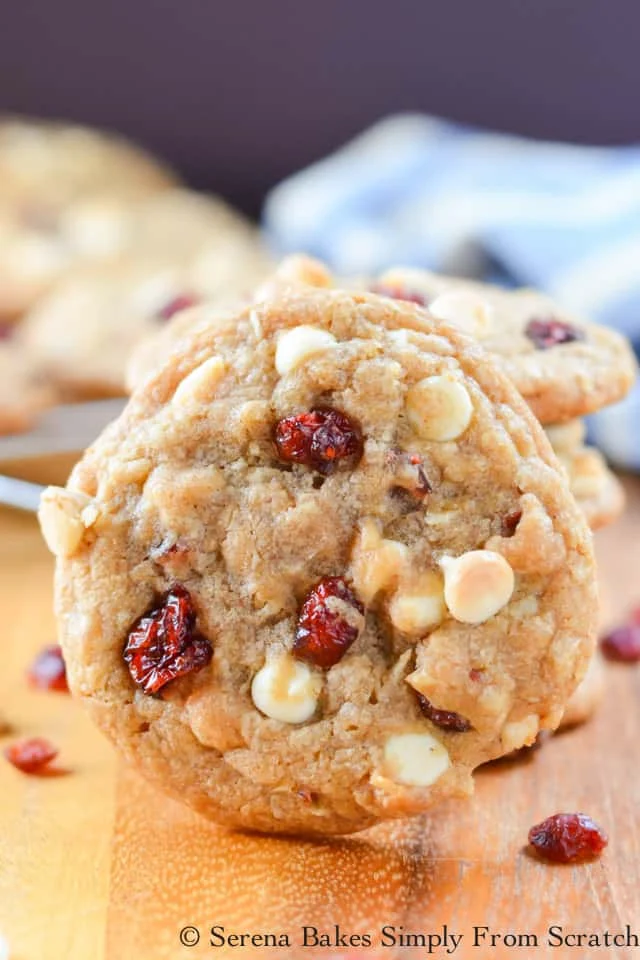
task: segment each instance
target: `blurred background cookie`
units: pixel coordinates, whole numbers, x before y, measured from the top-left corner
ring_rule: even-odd
[[[601,654],[596,650],[591,660],[586,674],[580,684],[574,692],[567,705],[559,729],[566,729],[583,723],[589,720],[600,706],[605,694],[605,668]]]
[[[177,179],[165,165],[120,137],[72,125],[14,118],[0,119],[0,321],[17,320],[61,274],[77,261],[95,255],[95,246],[82,233],[69,228],[67,214],[71,205],[117,198],[124,203],[161,191],[176,183]]]
[[[43,379],[35,364],[15,344],[10,338],[0,338],[0,435],[22,432],[31,428],[38,414],[53,402],[53,392]]]
[[[76,231],[105,236],[109,230],[120,255],[69,272],[24,318],[18,339],[32,359],[66,399],[119,395],[125,392],[125,369],[129,354],[143,339],[159,331],[177,312],[202,301],[232,299],[248,294],[272,266],[253,226],[218,199],[183,190],[175,190],[132,205],[116,199],[108,204],[87,203],[70,208],[65,219],[74,221]]]

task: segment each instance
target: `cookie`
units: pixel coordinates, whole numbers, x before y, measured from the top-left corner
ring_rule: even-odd
[[[124,370],[128,354],[146,335],[162,326],[175,307],[179,309],[195,301],[184,270],[164,262],[123,261],[78,269],[61,281],[29,314],[19,329],[17,338],[42,374],[54,386],[59,397],[68,401],[121,395],[124,390]]]
[[[136,206],[110,205],[123,255],[70,272],[26,317],[19,330],[23,344],[66,399],[118,395],[125,392],[125,369],[130,352],[142,341],[163,328],[175,314],[206,299],[230,300],[253,288],[271,266],[267,255],[259,243],[255,229],[220,201],[187,191],[171,191]]]
[[[546,431],[553,448],[568,473],[571,488],[593,531],[614,522],[622,513],[625,505],[624,491],[620,482],[609,469],[600,452],[584,445],[586,429],[580,417],[560,423],[546,425]],[[256,299],[277,291],[282,292],[302,284],[326,288],[333,286],[335,281],[323,264],[305,256],[295,255],[285,258],[271,277],[256,293]],[[449,283],[452,278],[442,278],[419,270],[397,269],[385,275],[387,279],[396,281],[392,291],[385,282],[383,290],[422,306],[427,298],[417,284],[410,286],[405,280],[415,277],[424,283],[432,278]],[[473,313],[475,299],[470,303],[464,300],[452,301],[457,310],[471,308],[472,315],[463,326],[475,332],[486,322],[489,311]],[[157,364],[171,349],[172,333],[170,325],[156,341],[156,352],[152,359]],[[481,290],[489,289],[494,294],[497,289],[465,281],[459,282]],[[180,335],[184,336],[188,322],[187,317],[181,326]],[[532,295],[532,291],[519,291],[518,294]]]
[[[202,325],[202,309],[182,309],[159,327],[156,326],[148,335],[144,337],[130,353],[127,360],[124,379],[126,392],[130,394],[159,370],[174,353],[180,353],[182,340],[187,341],[195,330]],[[239,296],[235,297],[215,298],[215,302],[208,306],[206,314],[206,325],[213,325],[226,321],[252,299]]]
[[[396,268],[381,275],[372,286],[379,292],[425,304],[438,317],[460,327],[480,341],[487,351],[494,355],[502,371],[511,378],[542,424],[553,424],[588,414],[623,398],[633,385],[637,372],[635,357],[628,341],[616,332],[573,316],[547,296],[529,289],[506,290],[483,283],[439,275],[418,269]]]
[[[596,651],[591,660],[586,675],[569,700],[560,725],[561,730],[579,725],[589,720],[599,707],[604,697],[605,687],[605,668],[601,655]]]
[[[52,392],[43,382],[33,364],[8,336],[5,330],[5,336],[0,339],[0,435],[12,434],[28,431],[34,424],[39,413],[53,402]]]
[[[512,379],[542,423],[556,425],[620,400],[628,392],[636,377],[637,367],[634,354],[627,340],[616,332],[569,316],[544,295],[528,289],[508,291],[482,283],[434,274],[427,271],[407,268],[394,268],[374,281],[349,281],[348,286],[370,288],[379,294],[421,305],[435,304],[439,316],[480,341],[504,373]],[[337,282],[322,263],[302,255],[293,255],[283,260],[276,272],[257,292],[256,299],[301,285],[330,288]],[[172,347],[170,336],[163,336],[153,361],[159,362]],[[537,321],[546,317],[555,319],[545,341]]]
[[[92,236],[74,229],[73,217],[68,216],[69,209],[89,202],[99,206],[118,198],[123,203],[129,203],[166,189],[176,182],[173,174],[156,160],[119,137],[75,126],[8,118],[0,123],[0,319],[6,322],[17,318],[77,259],[91,254],[95,243],[110,243],[113,224],[100,220]],[[101,228],[103,232],[96,242],[96,235]]]
[[[541,428],[513,386],[475,342],[408,303],[370,294],[308,287],[269,297],[223,320],[201,307],[200,323],[162,369],[137,389],[123,414],[86,453],[66,489],[52,488],[44,495],[40,515],[44,536],[57,557],[56,608],[70,685],[127,758],[165,789],[222,824],[264,831],[329,835],[357,831],[383,819],[420,813],[442,799],[470,793],[474,767],[534,740],[540,728],[555,728],[591,656],[597,611],[591,536]]]
[[[175,181],[173,173],[156,159],[118,135],[69,124],[6,116],[0,122],[0,202],[8,204],[15,202],[43,203],[47,209],[60,208],[81,197],[118,190],[133,198],[144,192],[163,188]]]
[[[592,530],[597,530],[612,523],[623,513],[626,501],[624,490],[621,483],[608,467],[604,458],[598,450],[585,446],[584,441],[586,430],[584,423],[580,420],[575,420],[559,426],[549,426],[545,428],[552,447],[568,474],[570,487]]]

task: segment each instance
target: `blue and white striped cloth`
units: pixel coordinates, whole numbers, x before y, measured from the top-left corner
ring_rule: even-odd
[[[602,148],[538,142],[464,127],[426,116],[406,114],[385,119],[334,154],[289,178],[270,193],[264,209],[264,227],[277,253],[303,251],[323,258],[339,272],[373,273],[391,265],[419,265],[442,271],[481,277],[510,285],[530,285],[548,292],[571,310],[622,330],[640,349],[640,146]],[[614,463],[640,469],[640,387],[628,400],[592,418],[591,435]]]

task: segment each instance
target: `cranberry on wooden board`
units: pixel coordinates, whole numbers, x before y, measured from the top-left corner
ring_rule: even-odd
[[[640,623],[633,622],[614,629],[600,639],[601,650],[607,659],[630,663],[640,661]]]
[[[327,669],[339,662],[356,639],[359,633],[359,627],[348,619],[337,608],[341,604],[333,604],[331,600],[337,600],[353,608],[358,616],[352,619],[359,620],[365,609],[342,577],[328,577],[321,580],[309,593],[302,607],[292,652],[296,658],[322,668]]]
[[[65,692],[69,691],[66,675],[66,669],[60,645],[52,645],[44,648],[36,657],[29,668],[27,675],[30,684],[38,689]]]
[[[18,769],[27,774],[36,774],[42,772],[58,754],[58,749],[45,738],[30,738],[17,741],[4,749],[4,756],[9,762]]]
[[[210,643],[196,632],[195,613],[190,595],[184,587],[176,585],[165,595],[160,604],[139,619],[130,630],[123,656],[133,680],[146,694],[155,694],[171,681],[201,669],[209,663],[213,652]]]
[[[547,318],[535,318],[529,321],[525,329],[525,335],[533,342],[537,349],[544,350],[567,343],[584,339],[584,332],[566,322],[558,320],[552,317]]]
[[[454,712],[436,708],[424,695],[418,693],[417,696],[420,708],[424,716],[437,726],[442,729],[454,732],[467,732],[472,729],[471,722],[459,714]]]
[[[342,460],[344,464],[353,465],[362,457],[363,443],[360,429],[348,416],[335,409],[328,408],[314,410],[282,419],[276,425],[274,437],[279,458],[283,461],[302,464],[311,468],[326,476],[334,472]]]
[[[593,859],[599,855],[608,844],[608,838],[602,829],[587,815],[580,813],[560,813],[552,816],[531,828],[528,837],[529,843],[541,858],[558,863],[578,863]]]

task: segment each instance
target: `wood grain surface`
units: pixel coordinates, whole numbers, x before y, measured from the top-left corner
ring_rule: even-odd
[[[608,666],[606,703],[590,724],[557,737],[522,761],[496,763],[478,774],[475,798],[446,805],[427,818],[377,828],[347,840],[304,842],[228,833],[158,793],[125,768],[68,695],[32,691],[25,682],[25,670],[35,652],[55,639],[51,599],[52,562],[43,545],[33,518],[0,511],[0,605],[3,629],[0,677],[0,714],[13,728],[0,739],[0,747],[19,735],[46,735],[59,744],[61,776],[29,778],[0,761],[0,934],[8,940],[12,960],[173,960],[190,957],[336,958],[456,957],[471,960],[508,957],[613,958],[640,957],[640,948],[546,945],[546,930],[554,923],[568,932],[624,932],[628,923],[640,934],[639,751],[640,668]],[[626,519],[597,535],[605,623],[615,623],[640,596],[640,481],[628,481],[630,504]],[[608,829],[611,844],[600,862],[581,867],[549,867],[524,852],[528,826],[552,813],[579,809],[589,813]],[[353,948],[300,948],[301,926],[314,926],[332,934],[337,923],[343,933],[378,935],[382,925],[395,926],[395,940],[410,933],[461,933],[465,936],[455,953],[396,945]],[[292,947],[211,946],[209,930],[218,924],[228,933],[288,932]],[[489,927],[494,934],[537,934],[540,943],[509,947],[502,942],[473,945],[474,925]],[[196,947],[181,946],[178,932],[188,924],[198,928],[202,939]]]

